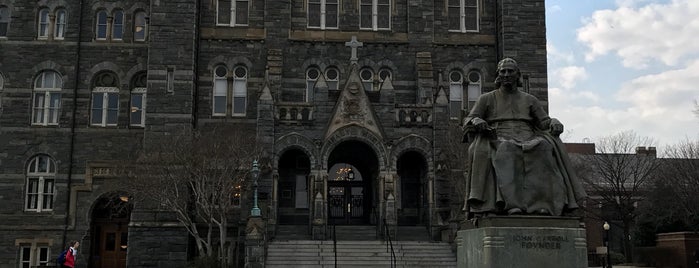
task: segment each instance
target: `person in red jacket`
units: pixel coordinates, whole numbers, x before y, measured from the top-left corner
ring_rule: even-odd
[[[80,243],[76,241],[70,241],[68,244],[69,248],[66,253],[65,261],[62,266],[64,268],[74,268],[76,263],[76,259],[77,249],[78,248]]]

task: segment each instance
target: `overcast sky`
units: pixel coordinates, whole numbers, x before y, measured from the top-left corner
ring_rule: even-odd
[[[563,136],[565,142],[595,141],[599,136],[607,136],[626,130],[635,130],[639,135],[653,137],[657,142],[657,146],[672,144],[685,139],[699,139],[699,119],[692,113],[695,101],[699,101],[699,0],[547,0],[547,35],[549,83],[549,105],[551,116],[559,119],[566,126],[566,132]]]

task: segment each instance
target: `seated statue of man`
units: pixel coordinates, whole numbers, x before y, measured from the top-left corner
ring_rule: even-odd
[[[481,95],[464,121],[465,140],[471,143],[468,150],[468,164],[465,209],[469,217],[497,214],[530,214],[559,216],[578,208],[578,201],[586,196],[585,192],[578,179],[573,173],[570,162],[558,135],[563,132],[563,125],[556,119],[550,118],[537,98],[518,89],[521,74],[516,61],[507,57],[498,63],[495,90]]]

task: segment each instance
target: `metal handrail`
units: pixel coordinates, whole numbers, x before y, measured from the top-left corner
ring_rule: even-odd
[[[387,246],[387,254],[390,246],[391,260],[391,266],[389,267],[393,268],[396,267],[396,257],[395,252],[393,247],[389,229],[385,218],[383,220],[383,225],[384,227],[386,240],[388,241]]]
[[[334,267],[337,267],[337,247],[336,230],[336,226],[334,221],[333,220],[332,229],[333,246],[334,258]]]

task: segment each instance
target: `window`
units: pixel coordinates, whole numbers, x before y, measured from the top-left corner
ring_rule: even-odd
[[[246,112],[247,88],[247,68],[239,66],[234,69],[233,95],[232,106],[233,116],[244,116]]]
[[[0,6],[0,37],[7,37],[8,30],[10,21],[10,9],[6,6]]]
[[[368,68],[365,68],[360,71],[360,78],[365,91],[373,91],[373,85],[374,75],[372,70]]]
[[[38,267],[44,267],[49,265],[51,256],[49,247],[45,246],[41,246],[33,248],[29,245],[25,245],[20,247],[20,265],[19,267],[23,268]]]
[[[339,75],[339,71],[336,67],[331,67],[325,70],[325,76],[329,90],[338,90],[339,88],[339,79],[340,79]]]
[[[97,75],[92,93],[91,120],[91,125],[102,126],[116,126],[117,122],[119,105],[119,95],[118,80],[114,74],[109,72],[105,72]]]
[[[66,19],[66,12],[64,9],[60,9],[56,11],[55,24],[54,35],[55,39],[61,40],[64,39],[65,35]]]
[[[53,71],[44,71],[35,79],[34,87],[32,117],[32,125],[57,125],[59,120],[59,114],[61,103],[61,97],[62,79],[60,75]]]
[[[48,155],[40,155],[35,157],[31,160],[27,169],[26,202],[26,210],[39,212],[44,211],[49,211],[53,209],[54,196],[55,194],[54,187],[56,168],[55,162]]]
[[[226,103],[227,99],[228,83],[226,76],[228,71],[224,66],[220,66],[215,69],[214,74],[213,104],[213,110],[212,115],[217,116],[226,115]]]
[[[307,16],[308,24],[308,28],[318,28],[323,29],[330,28],[337,29],[338,25],[338,7],[339,9],[338,0],[308,0],[308,11]]]
[[[115,11],[113,16],[112,33],[112,39],[115,40],[122,40],[123,36],[123,30],[124,18],[123,11],[119,10]]]
[[[384,81],[387,77],[391,77],[392,79],[392,73],[390,69],[386,68],[382,68],[379,72],[379,82],[383,83]]]
[[[134,40],[137,41],[145,41],[146,39],[147,28],[146,17],[146,13],[142,11],[139,11],[135,13],[134,18]]]
[[[482,93],[481,88],[481,76],[479,72],[473,71],[468,74],[468,81],[469,81],[467,90],[468,110],[472,109],[478,99]]]
[[[450,118],[455,119],[460,119],[461,115],[463,99],[463,76],[461,72],[457,71],[451,71],[449,75],[450,87],[449,86],[450,114]]]
[[[131,95],[130,104],[130,125],[132,126],[145,127],[145,112],[147,87],[147,78],[146,73],[138,73],[135,77],[132,83]]]
[[[370,29],[375,31],[380,29],[385,30],[390,29],[391,13],[391,5],[390,0],[360,0],[360,29]]]
[[[217,0],[216,24],[219,26],[247,26],[248,24],[249,0]]]
[[[449,31],[460,32],[475,32],[479,31],[479,27],[478,0],[448,0],[448,17]]]
[[[307,102],[312,102],[313,100],[314,90],[315,84],[320,75],[320,71],[315,67],[310,67],[306,72],[306,88],[304,94],[304,101]]]
[[[23,268],[30,268],[31,266],[31,247],[27,246],[22,246],[20,249],[20,267]]]
[[[40,39],[44,39],[48,38],[49,32],[49,12],[48,8],[44,8],[40,10],[39,9],[38,26],[38,38]]]
[[[96,39],[99,40],[106,40],[107,36],[107,15],[106,11],[102,10],[97,13],[97,15],[96,22],[97,20],[96,29]]]

